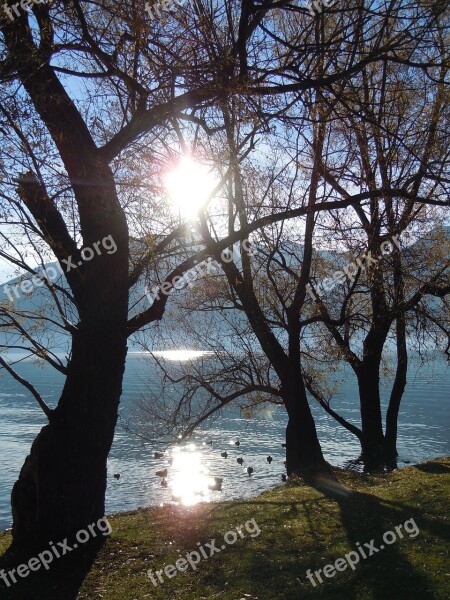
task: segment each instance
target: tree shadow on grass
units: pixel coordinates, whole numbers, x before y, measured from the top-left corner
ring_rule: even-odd
[[[329,501],[323,497],[305,499],[280,501],[266,500],[235,501],[228,506],[221,506],[219,519],[214,518],[219,544],[223,535],[233,522],[239,524],[239,511],[241,506],[248,516],[250,507],[261,533],[253,538],[247,533],[245,541],[239,539],[227,549],[222,561],[221,557],[214,557],[215,564],[209,563],[207,576],[203,575],[201,586],[211,586],[203,597],[213,597],[217,590],[229,590],[224,598],[244,598],[263,600],[297,600],[305,597],[298,582],[299,577],[303,578],[311,556],[308,549],[317,557],[325,550],[325,541],[317,531],[316,521],[319,515],[326,519],[329,508]],[[293,532],[299,518],[304,522],[304,539],[299,545],[297,536]],[[283,523],[280,527],[280,517]]]
[[[8,550],[0,557],[0,574],[4,569],[9,586],[7,586],[4,580],[0,578],[0,599],[5,600],[75,600],[84,581],[106,540],[98,538],[67,555],[53,561],[46,571],[42,565],[39,571],[31,573],[24,578],[19,577],[16,571],[19,565],[27,563],[25,558],[19,559]],[[13,579],[9,573],[14,569],[13,575],[17,582],[13,584]],[[33,557],[29,555],[28,560]],[[37,557],[37,553],[32,555]]]
[[[340,509],[341,522],[345,529],[350,547],[359,555],[359,560],[347,585],[348,598],[357,598],[356,590],[367,589],[374,600],[391,600],[418,598],[422,600],[435,599],[431,580],[417,569],[406,556],[411,551],[410,544],[417,544],[423,548],[420,538],[420,528],[424,527],[443,538],[446,534],[441,525],[425,517],[420,509],[380,499],[367,493],[354,492],[347,497],[335,497]],[[389,531],[395,534],[396,541],[387,545],[382,535]],[[403,527],[396,533],[396,526],[404,525],[406,521],[410,521],[407,532]],[[371,539],[378,552],[372,551],[363,544],[370,544]],[[359,544],[365,552],[368,558],[364,558],[358,551]],[[388,541],[392,542],[394,536],[388,536]],[[414,523],[419,530],[418,535],[415,530]]]
[[[295,501],[241,502],[247,509],[254,504],[257,523],[261,528],[261,538],[236,543],[227,552],[223,568],[218,557],[213,558],[216,565],[203,581],[214,586],[209,591],[226,589],[232,583],[238,588],[236,597],[256,597],[260,600],[295,600],[301,599],[334,600],[409,600],[414,597],[423,600],[436,600],[432,579],[416,566],[424,563],[419,555],[434,551],[430,544],[433,539],[447,539],[450,532],[449,526],[418,507],[378,498],[367,493],[352,492],[336,494],[335,490],[326,497]],[[323,584],[316,579],[315,587],[305,576],[309,569],[313,572],[358,549],[358,542],[368,557],[363,560],[361,553],[353,571],[348,565],[344,573],[336,571],[331,579],[321,573]],[[230,507],[230,513],[223,506],[221,512],[224,528],[230,526],[232,513],[234,518],[240,513],[235,511],[240,504],[235,502]],[[304,536],[293,535],[291,527],[301,517]],[[393,544],[386,543],[382,535],[391,530],[397,538]],[[270,530],[270,514],[275,509],[273,524],[284,529]],[[394,529],[408,521],[409,525],[400,529],[402,536]],[[371,539],[377,551],[370,555]],[[280,510],[284,516],[280,526]],[[229,565],[229,553],[234,555]],[[330,548],[330,539],[336,546]],[[408,558],[415,554],[413,562]],[[220,523],[218,531],[223,530]]]
[[[446,474],[450,473],[450,467],[446,464],[435,461],[433,462],[418,464],[414,465],[414,469],[415,468],[426,473],[437,474]]]

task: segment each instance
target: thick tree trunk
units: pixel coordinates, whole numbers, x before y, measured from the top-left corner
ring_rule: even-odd
[[[49,540],[56,541],[73,536],[78,530],[83,529],[103,516],[106,485],[106,464],[114,434],[118,411],[126,353],[126,339],[124,333],[111,328],[111,332],[84,332],[75,340],[69,374],[58,406],[50,423],[42,429],[34,442],[12,492],[13,530],[14,545],[19,548],[44,547]]]
[[[77,531],[84,529],[104,515],[107,458],[112,444],[118,413],[127,348],[128,272],[128,235],[125,221],[119,214],[110,226],[118,248],[114,254],[103,253],[87,264],[76,290],[80,320],[73,336],[71,357],[65,384],[57,407],[51,415],[49,424],[42,429],[33,444],[29,455],[26,459],[12,493],[13,531],[13,548],[19,552],[28,551],[31,547],[44,548],[49,540],[56,542],[73,536]],[[103,239],[107,230],[98,231],[99,239]],[[104,217],[103,227],[109,227]]]
[[[362,437],[361,435],[362,458],[364,465],[366,471],[374,471],[383,469],[384,465],[384,454],[383,450],[384,442],[379,386],[379,363],[375,361],[371,362],[367,362],[360,367],[357,374],[360,399],[361,421]]]
[[[329,470],[328,466],[324,459],[315,424],[308,402],[305,388],[301,380],[287,387],[283,387],[283,396],[288,415],[288,423],[286,429],[286,452],[287,472],[288,476],[295,474],[303,477],[308,480],[312,479],[316,476]]]

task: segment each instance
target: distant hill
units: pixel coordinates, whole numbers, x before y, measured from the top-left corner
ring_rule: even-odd
[[[227,311],[227,317],[232,323],[232,328],[223,320],[219,304],[216,310],[205,312],[189,312],[188,327],[177,328],[176,324],[186,314],[179,300],[183,298],[183,294],[189,294],[189,290],[173,291],[166,308],[166,317],[161,322],[150,327],[151,333],[146,337],[153,351],[180,347],[198,349],[197,335],[189,337],[189,327],[197,333],[205,331],[205,342],[208,338],[208,331],[214,330],[216,339],[217,330],[220,330],[222,340],[228,349],[232,349],[233,329],[245,332],[247,325],[245,316],[238,311]],[[31,294],[20,291],[16,299],[13,288],[22,281],[30,280],[30,276],[27,274],[7,282],[9,287],[0,286],[0,303],[9,303],[7,289],[14,299],[14,305],[18,311],[30,313],[32,315],[41,314],[58,322],[62,322],[48,288],[42,287],[35,287]],[[43,346],[51,348],[54,352],[66,354],[70,351],[70,336],[53,324],[48,324],[46,330],[39,331],[37,321],[31,318],[23,320],[23,325],[26,330],[33,331],[35,336]],[[318,252],[316,256],[327,263],[331,275],[334,270],[341,269],[349,260],[349,253],[339,253],[327,250]],[[130,300],[130,316],[148,308],[151,300],[146,296],[143,284],[139,283],[133,290]],[[287,265],[297,267],[303,255],[303,245],[293,242],[284,242],[283,251]],[[432,242],[419,240],[403,250],[406,258],[411,258],[418,252],[422,254],[426,252]],[[1,330],[0,335],[0,344],[18,345],[17,336]],[[143,334],[139,333],[129,340],[129,349],[137,351],[143,349],[138,340],[142,338]],[[78,318],[75,308],[67,304],[68,315],[71,322],[76,323]],[[67,283],[63,275],[54,280],[62,287],[67,288]],[[46,264],[46,269],[52,268],[59,272],[55,262]],[[443,228],[450,240],[450,226],[444,226]],[[136,242],[137,254],[142,252],[139,242]],[[197,285],[194,278],[192,284],[194,293]],[[37,269],[41,274],[43,269]]]

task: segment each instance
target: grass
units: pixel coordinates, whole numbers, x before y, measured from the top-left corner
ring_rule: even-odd
[[[5,600],[67,600],[72,599],[151,600],[242,600],[296,600],[300,599],[335,600],[450,599],[450,579],[448,555],[449,524],[450,458],[442,458],[382,475],[365,475],[335,470],[339,480],[353,492],[349,495],[331,497],[300,483],[291,483],[269,491],[256,498],[185,508],[172,506],[140,510],[109,517],[114,532],[94,554],[80,556],[66,565],[62,559],[44,578],[39,572],[8,589],[0,588],[0,597]],[[155,587],[146,574],[148,569],[158,570],[197,549],[197,542],[204,544],[216,537],[218,547],[222,546],[225,533],[254,518],[262,533],[252,538],[244,527],[245,537],[214,556],[200,562],[196,571],[180,573]],[[306,577],[306,570],[316,571],[356,548],[356,542],[364,543],[374,539],[376,547],[381,544],[383,533],[413,518],[421,533],[412,539],[408,534],[383,550],[360,562],[353,571],[347,568],[314,587]],[[0,538],[0,555],[6,550],[10,542],[10,533],[1,533]]]

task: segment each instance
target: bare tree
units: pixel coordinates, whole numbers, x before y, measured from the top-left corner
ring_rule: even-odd
[[[436,53],[440,58],[440,66],[426,74],[408,67],[394,68],[386,62],[381,68],[368,67],[362,71],[362,86],[353,86],[347,102],[336,109],[340,119],[336,132],[354,152],[345,153],[343,159],[322,166],[324,177],[335,193],[344,198],[347,193],[346,188],[375,190],[381,185],[384,192],[381,198],[374,198],[367,207],[352,205],[356,221],[349,215],[342,221],[338,215],[327,226],[344,241],[351,256],[369,255],[364,265],[353,261],[352,278],[345,286],[332,284],[335,290],[323,297],[323,291],[315,294],[319,321],[323,319],[344,360],[352,367],[358,379],[361,413],[361,440],[364,462],[368,468],[379,468],[395,459],[398,411],[406,383],[407,365],[407,346],[406,325],[409,313],[427,302],[423,299],[428,295],[444,298],[449,291],[448,236],[437,233],[439,220],[445,217],[445,212],[428,206],[443,204],[448,193],[449,147],[446,131],[448,127],[448,49],[441,34],[437,34]],[[393,383],[386,421],[386,437],[383,432],[380,398],[380,367],[384,348],[394,323],[397,349],[397,368]],[[408,190],[407,202],[389,191],[400,188]],[[435,307],[435,317],[427,321],[434,328],[436,318],[445,332],[445,324]],[[392,244],[390,256],[383,256],[383,244],[397,240],[403,240]],[[353,233],[355,227],[364,233],[362,237]],[[413,245],[412,239],[424,241]]]
[[[223,120],[222,104],[233,94],[247,119],[265,123],[273,113],[295,105],[308,90],[320,90],[330,99],[345,92],[348,80],[357,77],[365,66],[388,60],[427,71],[436,61],[430,50],[439,15],[418,3],[394,3],[385,9],[377,6],[328,10],[311,19],[307,10],[287,3],[226,2],[222,7],[204,3],[181,7],[168,20],[150,21],[142,3],[103,1],[95,4],[69,0],[33,4],[30,12],[8,0],[0,17],[1,129],[11,141],[2,148],[2,217],[9,228],[1,233],[7,240],[2,257],[47,285],[54,305],[52,315],[28,314],[28,318],[61,331],[68,339],[68,361],[59,361],[23,324],[15,308],[3,307],[4,326],[19,335],[20,343],[66,375],[64,388],[56,408],[45,407],[37,389],[34,393],[49,420],[34,442],[12,493],[14,544],[18,547],[63,538],[101,517],[104,511],[107,457],[112,443],[122,385],[128,337],[163,316],[168,296],[164,294],[149,308],[128,314],[129,291],[144,279],[155,255],[168,251],[189,233],[185,226],[173,229],[165,211],[154,209],[159,192],[153,175],[167,146],[176,152],[177,123],[199,127],[205,136],[213,136]],[[309,266],[305,264],[289,312],[290,360],[267,327],[257,303],[249,312],[252,326],[284,381],[284,391],[294,421],[308,428],[311,445],[304,448],[306,461],[323,463],[303,389],[299,403],[293,382],[299,371],[298,315],[303,303]],[[313,212],[330,208],[317,202],[316,193],[319,188],[319,156],[323,141],[320,126],[315,125],[314,146],[318,148],[308,202],[274,215],[270,206],[250,221],[237,201],[239,227],[223,236],[213,236],[205,220],[201,229],[206,245],[175,266],[166,281],[170,292],[172,279],[256,230],[281,220],[307,214],[307,236],[313,233]],[[143,244],[130,244],[130,237],[142,238],[141,222],[134,213],[143,160],[149,160],[152,183],[140,215],[153,215]],[[224,271],[238,298],[249,309],[254,296],[247,264],[239,274],[231,263]],[[54,285],[46,282],[34,265],[48,256],[57,261],[65,276]],[[90,248],[111,237],[117,249],[111,254],[100,252],[90,261],[83,260]],[[305,444],[290,427],[293,453],[289,460],[293,470],[300,466],[299,450]],[[335,209],[381,193],[379,189],[368,196],[346,198],[333,204]],[[14,369],[4,361],[2,366],[14,377]]]
[[[26,314],[48,327],[50,323],[70,337],[67,363],[58,361],[48,348],[39,347],[32,329],[25,330],[14,306],[2,307],[3,326],[18,333],[21,344],[62,372],[67,379],[56,408],[46,407],[37,390],[33,392],[50,421],[35,440],[12,493],[14,543],[17,548],[67,536],[103,515],[106,483],[106,460],[112,443],[122,385],[128,336],[162,316],[167,297],[150,310],[128,316],[128,292],[144,274],[151,256],[163,251],[186,233],[186,226],[173,230],[153,212],[148,248],[130,257],[129,226],[136,224],[132,189],[141,170],[133,168],[133,154],[138,151],[156,167],[157,140],[170,129],[171,118],[195,120],[197,111],[207,111],[220,99],[237,90],[232,69],[225,77],[223,67],[238,61],[238,48],[247,47],[254,26],[235,37],[241,14],[238,7],[230,4],[229,11],[194,13],[188,7],[181,10],[169,26],[151,23],[142,7],[130,2],[89,4],[72,1],[33,5],[32,13],[8,14],[16,9],[10,1],[1,17],[2,132],[6,130],[10,141],[2,151],[2,168],[7,178],[2,186],[3,216],[9,229],[1,229],[5,245],[2,257],[45,283],[55,305],[52,315]],[[48,282],[33,265],[49,256],[56,258],[68,284]],[[208,53],[208,40],[199,48],[197,44],[214,32],[213,21],[224,34],[213,61]],[[94,259],[85,262],[86,251],[108,237],[113,240],[117,251],[97,253]],[[3,360],[2,366],[17,379],[14,369]],[[142,152],[143,145],[154,147],[154,152]],[[206,26],[193,27],[200,16]],[[139,235],[139,230],[133,226],[132,235]]]
[[[411,283],[411,266],[392,240],[431,215],[428,205],[445,206],[448,202],[448,145],[445,135],[447,115],[446,84],[448,57],[444,33],[447,25],[438,16],[435,29],[428,29],[427,45],[432,59],[427,66],[419,60],[422,50],[407,33],[398,39],[395,26],[388,24],[378,40],[387,49],[394,38],[400,49],[392,61],[384,53],[378,62],[370,60],[355,77],[338,84],[336,90],[324,85],[311,95],[307,93],[280,113],[267,115],[298,135],[296,143],[284,144],[285,152],[297,165],[298,172],[270,178],[268,185],[253,185],[253,169],[245,164],[241,131],[235,130],[232,106],[223,111],[229,160],[233,168],[234,187],[229,190],[228,228],[236,222],[244,229],[249,215],[268,200],[265,188],[273,190],[269,200],[277,208],[301,202],[310,209],[305,221],[259,232],[256,239],[257,257],[250,259],[242,247],[237,262],[228,263],[213,250],[214,228],[206,216],[202,222],[202,237],[225,274],[230,295],[211,281],[200,287],[205,303],[196,295],[190,308],[202,306],[202,310],[235,309],[246,314],[256,352],[243,341],[249,330],[238,328],[234,335],[245,348],[234,358],[215,337],[208,343],[217,356],[203,375],[192,367],[182,376],[165,371],[168,382],[184,382],[186,386],[175,414],[165,410],[167,428],[190,434],[195,426],[230,402],[246,395],[247,405],[266,400],[283,401],[289,415],[287,438],[287,471],[305,473],[323,468],[321,453],[306,398],[308,390],[334,418],[360,439],[367,468],[379,468],[387,454],[395,455],[396,423],[406,378],[405,325],[408,314],[426,294],[445,295],[448,269],[444,260],[430,266],[414,288],[405,290],[405,278]],[[329,405],[332,394],[323,392],[323,366],[344,358],[354,368],[360,388],[362,427],[348,422]],[[338,8],[322,20],[323,29],[315,31],[315,47],[305,32],[286,52],[309,43],[315,54],[315,79],[323,81],[323,71],[337,59],[334,27],[342,13]],[[397,331],[398,366],[392,391],[386,437],[383,433],[379,387],[382,353],[394,323]],[[326,264],[329,268],[367,252],[374,260],[366,259],[367,273],[356,264],[355,278],[326,300],[309,285],[326,277]],[[363,53],[374,39],[364,31],[354,44]],[[341,259],[324,259],[324,251],[331,246],[341,253]],[[281,153],[275,140],[265,142],[271,147],[274,164]],[[385,243],[391,248],[392,256],[379,261],[378,257]],[[288,237],[300,227],[303,232],[294,248]],[[328,204],[329,215],[317,217],[318,205]],[[193,413],[192,404],[197,392],[203,399]],[[352,209],[331,203],[349,199]],[[320,40],[331,40],[322,55]],[[265,353],[267,362],[256,359],[258,350]],[[318,324],[325,324],[332,337],[327,336]],[[317,340],[309,346],[307,331]],[[247,358],[247,369],[241,368],[244,354]],[[279,193],[283,184],[291,193]],[[220,301],[211,296],[221,290]],[[431,110],[425,107],[432,97]]]

